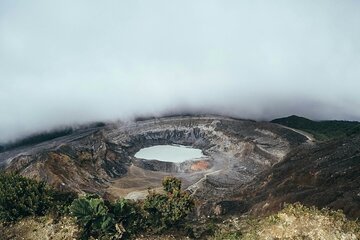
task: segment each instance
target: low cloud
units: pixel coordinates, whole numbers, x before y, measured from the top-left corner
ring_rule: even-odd
[[[128,120],[140,115],[159,115],[171,112],[207,112],[263,120],[294,114],[302,115],[314,119],[360,119],[360,14],[360,3],[356,1],[198,1],[75,1],[33,1],[29,2],[10,0],[0,2],[0,142],[9,141],[28,134],[61,126],[98,121]]]

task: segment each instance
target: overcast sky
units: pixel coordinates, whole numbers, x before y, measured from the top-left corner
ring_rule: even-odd
[[[7,141],[31,133],[69,124],[118,119],[131,119],[134,115],[160,114],[170,111],[192,111],[213,112],[246,118],[265,119],[295,114],[317,119],[345,119],[360,120],[360,0],[295,1],[183,0],[176,1],[162,0],[95,1],[85,0],[33,1],[2,0],[0,4],[0,141]]]

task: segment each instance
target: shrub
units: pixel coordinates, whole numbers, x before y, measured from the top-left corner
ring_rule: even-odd
[[[173,177],[165,177],[162,183],[165,194],[159,194],[151,191],[145,200],[143,205],[144,209],[147,213],[147,223],[150,228],[156,231],[160,231],[174,227],[179,227],[183,222],[188,215],[194,208],[194,201],[188,193],[181,191],[181,181]]]
[[[23,177],[19,175],[12,174],[0,173],[0,220],[7,221],[14,221],[22,218],[27,216],[38,215],[44,215],[53,205],[53,198],[50,190],[44,182],[38,182],[34,180]]]
[[[149,192],[149,194],[144,202],[143,206],[144,210],[146,213],[146,226],[147,224],[149,228],[157,228],[158,231],[162,230],[166,227],[164,219],[165,215],[163,211],[164,207],[167,203],[166,203],[168,200],[167,196],[162,194],[158,194],[154,192]]]
[[[72,203],[78,196],[77,193],[73,192],[62,191],[58,191],[54,189],[50,189],[50,196],[51,194],[53,200],[52,207],[53,208],[49,209],[55,218],[67,214],[69,214],[69,207]]]
[[[81,238],[83,239],[87,239],[91,236],[96,238],[103,237],[110,234],[114,231],[114,218],[112,214],[109,214],[108,209],[104,203],[103,199],[99,198],[84,197],[74,200],[70,208],[71,213],[76,217],[78,223],[82,228],[83,230]]]
[[[123,238],[128,237],[144,229],[144,213],[139,202],[136,202],[129,200],[121,198],[116,202],[112,206],[112,211],[114,215],[115,220],[118,224],[118,228],[123,228]],[[117,229],[118,233],[122,229]]]
[[[162,182],[162,185],[165,192],[173,194],[175,192],[179,192],[181,189],[181,180],[174,177],[167,176],[166,178],[165,176]]]

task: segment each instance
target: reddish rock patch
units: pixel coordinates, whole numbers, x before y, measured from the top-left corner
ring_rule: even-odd
[[[208,162],[209,161],[204,160],[200,160],[198,161],[193,164],[192,164],[190,169],[193,171],[198,171],[207,170],[210,166]]]

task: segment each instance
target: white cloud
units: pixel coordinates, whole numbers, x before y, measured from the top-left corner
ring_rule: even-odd
[[[216,112],[247,118],[264,119],[291,114],[301,114],[314,118],[360,119],[360,98],[358,93],[360,72],[360,3],[356,1],[283,1],[164,1],[25,1],[7,0],[0,2],[0,142],[38,131],[62,125],[100,120],[111,120],[132,117],[139,114],[160,114],[166,111],[187,110],[199,110]]]

